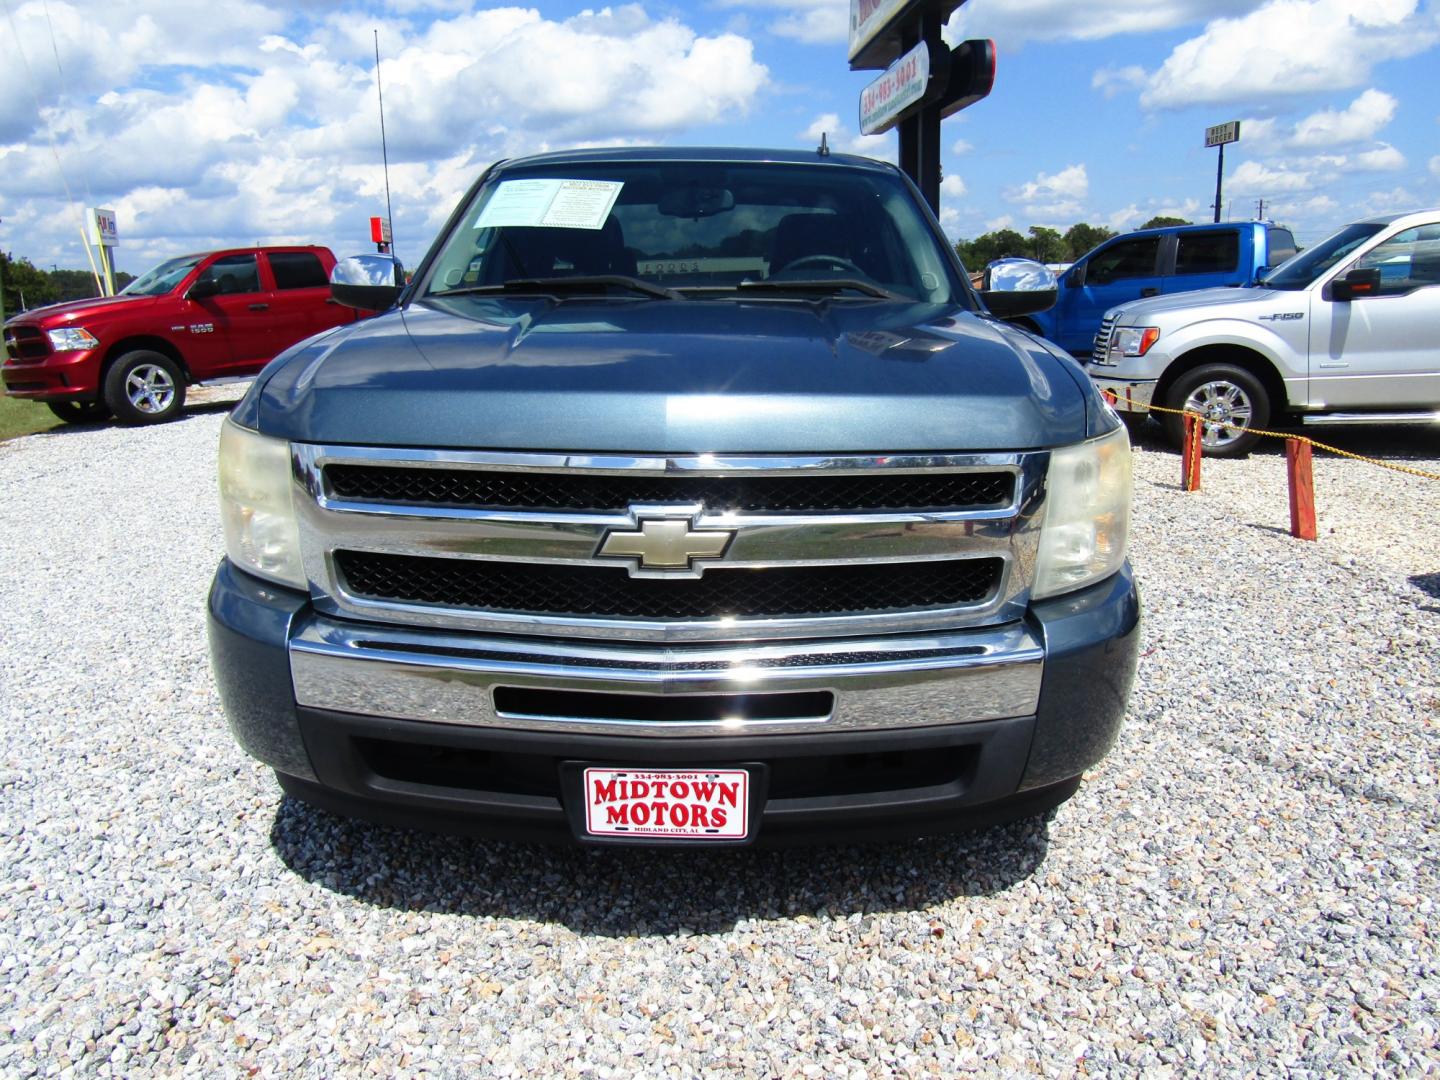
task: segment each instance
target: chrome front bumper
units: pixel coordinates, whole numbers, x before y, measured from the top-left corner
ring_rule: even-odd
[[[1024,622],[958,632],[724,646],[608,644],[372,626],[313,615],[289,638],[288,653],[296,700],[300,706],[378,717],[513,730],[666,737],[901,729],[1034,715],[1040,698],[1044,645]],[[686,699],[724,699],[744,700],[767,694],[797,695],[794,701],[828,701],[827,707],[807,715],[697,719],[650,719],[657,697],[683,714]],[[566,708],[511,712],[496,705],[496,690],[561,691],[543,700],[566,702]],[[585,715],[586,695],[634,695],[637,718]]]

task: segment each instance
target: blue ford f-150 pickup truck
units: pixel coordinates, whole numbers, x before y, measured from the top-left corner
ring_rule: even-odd
[[[296,797],[346,813],[449,830],[615,844],[741,844],[933,833],[1037,812],[1068,797],[1116,738],[1136,664],[1139,606],[1126,554],[1130,491],[1127,432],[1074,361],[995,317],[1033,310],[1054,296],[977,295],[914,186],[894,166],[841,155],[723,150],[605,149],[539,156],[492,166],[466,196],[408,285],[384,256],[346,259],[331,278],[336,298],[383,313],[296,345],[265,370],[222,429],[220,475],[227,550],[209,596],[213,667],[235,737]]]
[[[1134,231],[1105,241],[1078,259],[1060,278],[1057,300],[1053,308],[1022,318],[1016,322],[1054,342],[1077,357],[1090,355],[1105,311],[1117,305],[1147,297],[1226,286],[1239,287],[1253,285],[1264,269],[1274,267],[1296,253],[1295,241],[1289,229],[1265,222],[1249,221],[1158,228]]]

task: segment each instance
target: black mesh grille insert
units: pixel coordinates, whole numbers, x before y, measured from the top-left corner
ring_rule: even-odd
[[[992,594],[1000,579],[1003,561],[995,558],[887,564],[755,569],[709,569],[701,579],[631,579],[624,567],[547,566],[339,551],[335,559],[349,591],[357,597],[395,602],[428,604],[495,612],[600,618],[707,619],[726,617],[797,617],[949,607],[980,602]]]
[[[340,498],[398,504],[426,504],[497,510],[552,510],[622,512],[632,503],[702,503],[713,512],[732,510],[756,513],[792,513],[870,511],[940,511],[1002,508],[1010,504],[1015,490],[1015,474],[1001,471],[883,475],[688,477],[631,477],[603,474],[510,473],[478,470],[335,464],[324,469],[330,490]]]
[[[23,361],[43,359],[52,352],[47,336],[37,327],[25,326],[15,326],[7,329],[4,334],[5,349],[10,358]]]

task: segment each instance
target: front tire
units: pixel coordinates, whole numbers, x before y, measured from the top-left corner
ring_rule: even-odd
[[[1164,404],[1169,408],[1198,413],[1204,417],[1202,440],[1203,454],[1211,457],[1230,458],[1246,456],[1260,439],[1252,430],[1267,427],[1272,409],[1269,395],[1259,380],[1247,370],[1230,364],[1206,364],[1184,374],[1169,388]],[[1178,448],[1184,444],[1183,416],[1171,413],[1164,416],[1162,422],[1168,439]]]
[[[140,425],[164,422],[174,418],[183,406],[186,388],[183,376],[176,363],[162,354],[148,350],[137,350],[121,355],[107,371],[104,382],[104,400],[121,424]]]
[[[62,421],[69,424],[98,423],[110,418],[112,413],[108,405],[101,401],[52,401],[46,403],[51,412]]]

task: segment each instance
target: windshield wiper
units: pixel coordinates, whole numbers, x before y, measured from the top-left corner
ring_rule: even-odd
[[[834,293],[849,290],[857,291],[872,297],[896,300],[910,299],[873,283],[856,278],[830,278],[822,279],[787,280],[783,279],[751,280],[741,281],[735,286],[736,290],[781,292],[786,291]]]
[[[682,295],[674,290],[630,276],[617,274],[546,277],[514,278],[497,284],[461,287],[430,294],[434,296],[451,296],[469,294],[541,292],[553,293],[602,288],[618,288],[656,298],[669,299],[683,299]]]

